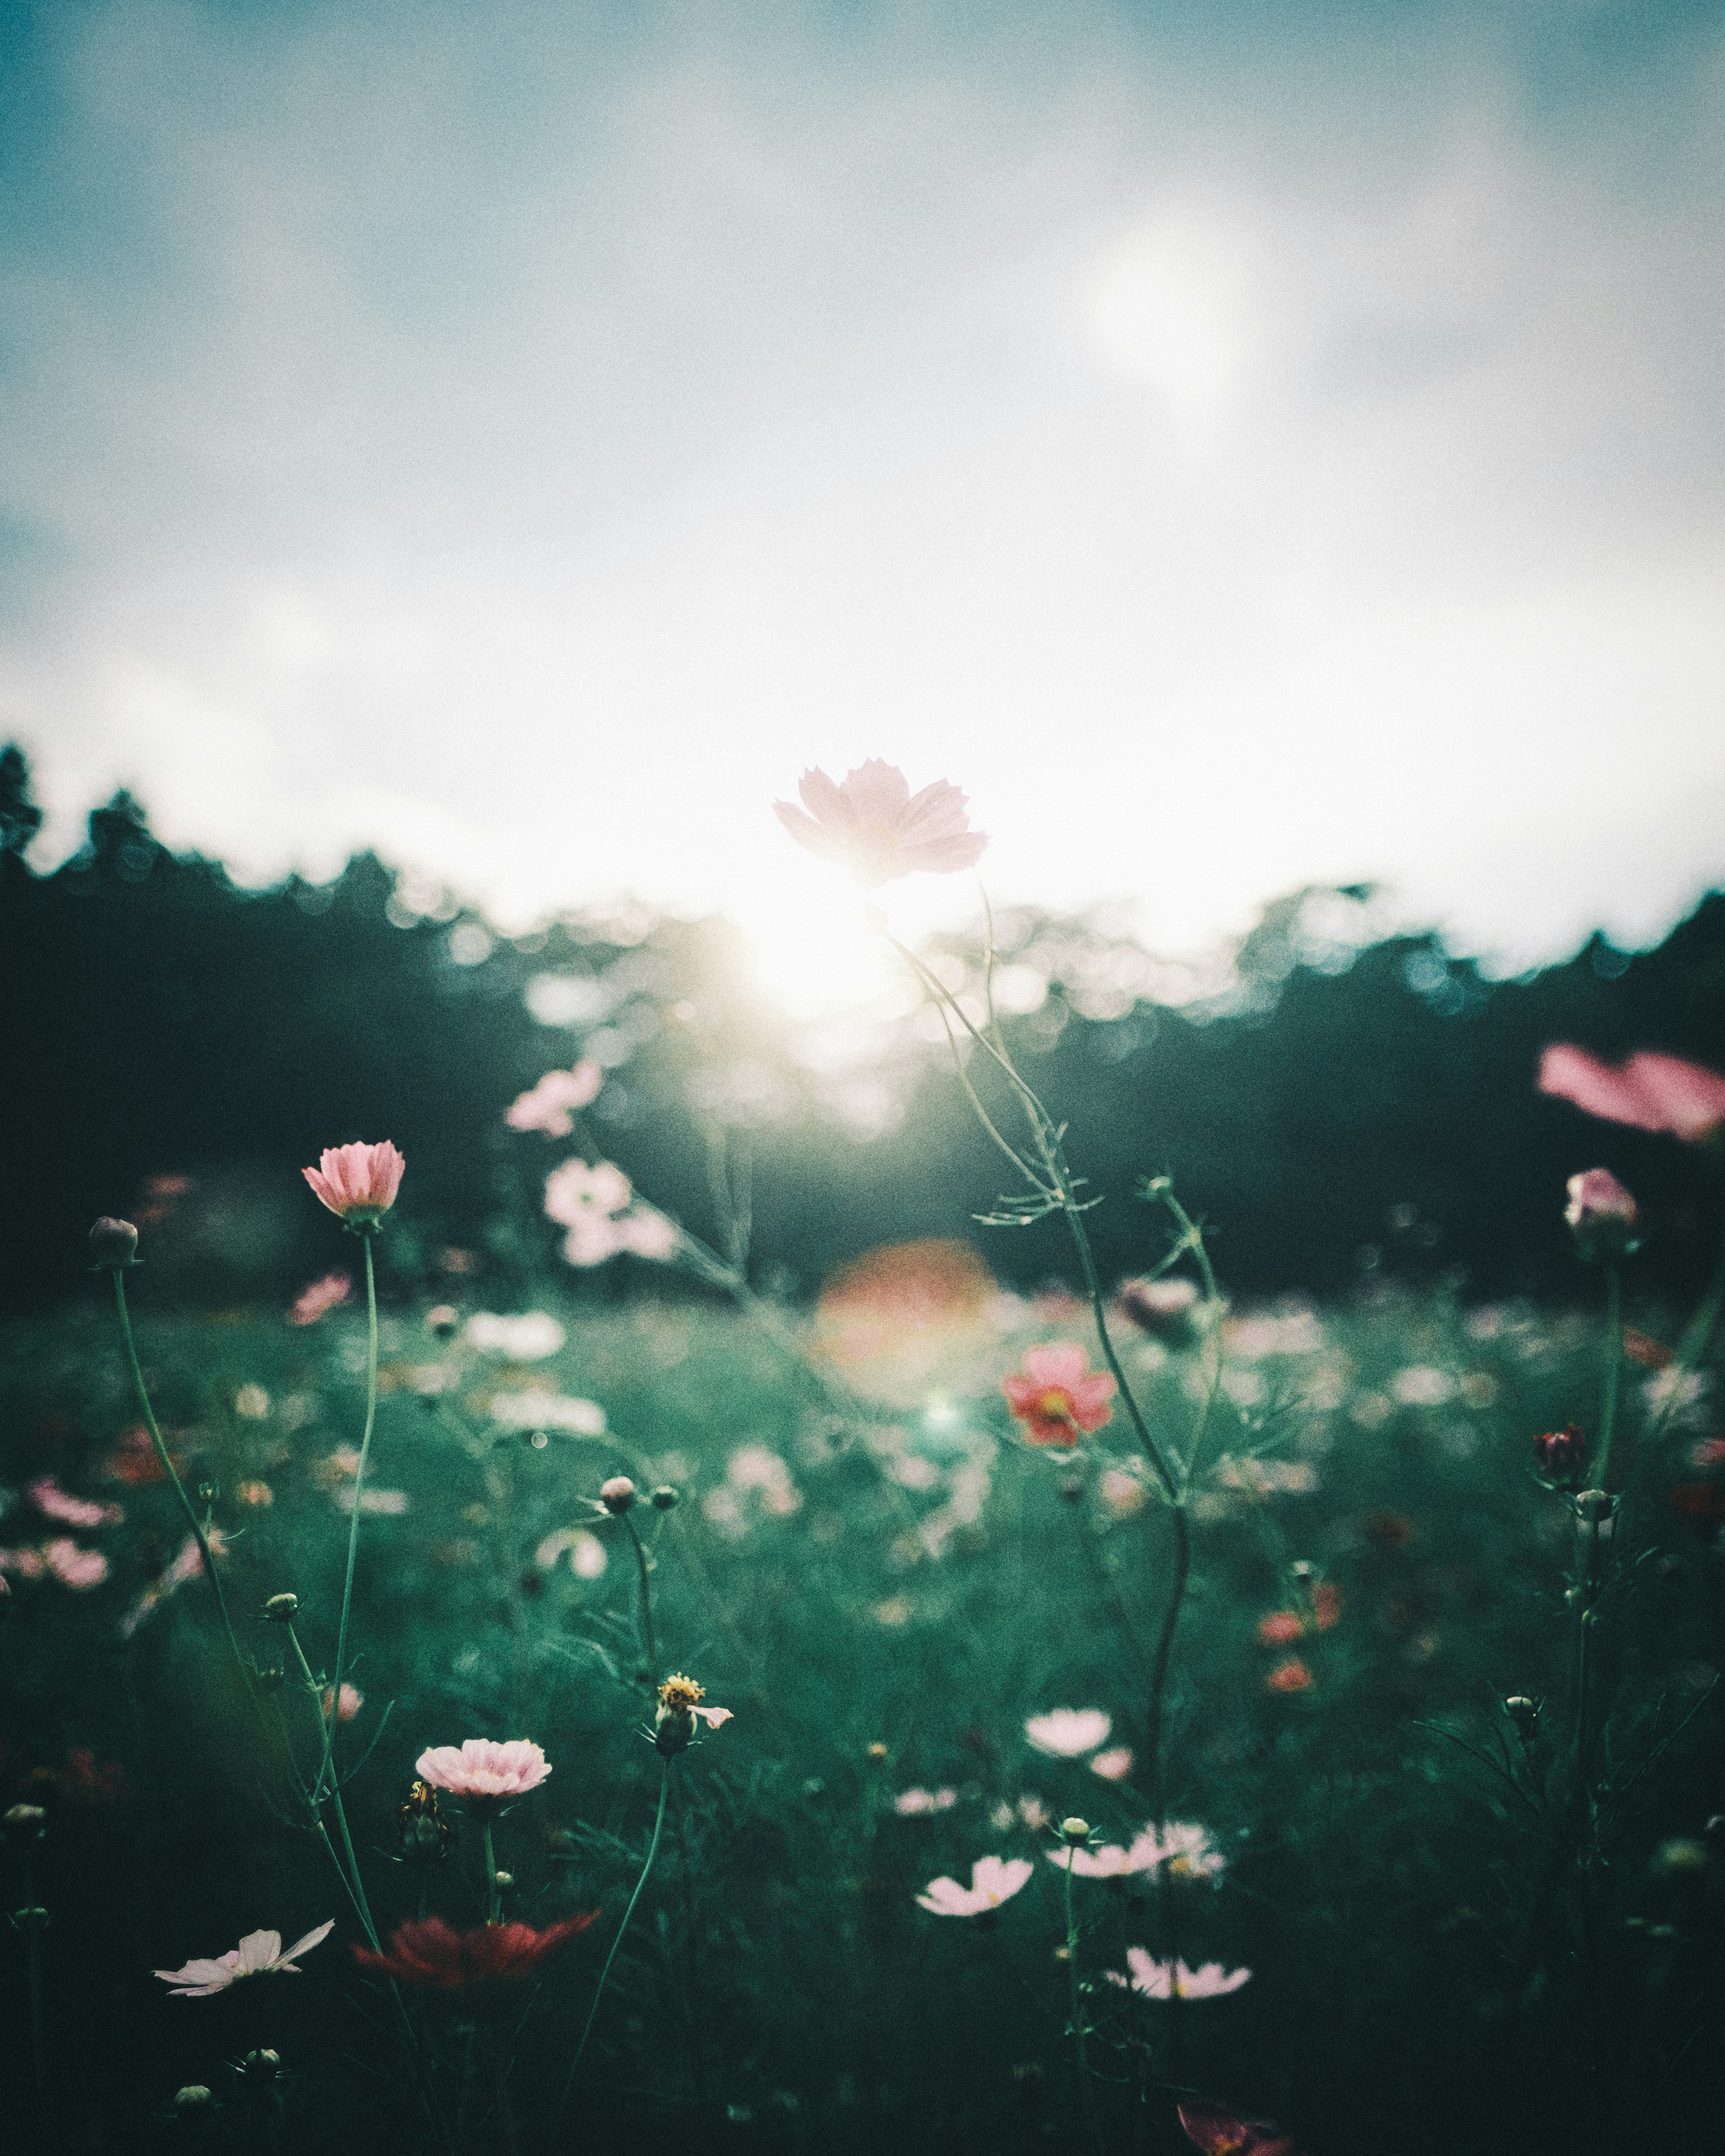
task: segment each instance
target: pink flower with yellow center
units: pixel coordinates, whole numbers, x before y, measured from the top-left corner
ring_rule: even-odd
[[[1117,1389],[1114,1376],[1106,1372],[1090,1372],[1086,1349],[1073,1343],[1058,1342],[1031,1348],[1024,1354],[1023,1371],[1005,1376],[1000,1383],[1014,1418],[1025,1424],[1025,1436],[1033,1444],[1060,1447],[1073,1447],[1081,1434],[1092,1433],[1111,1419],[1111,1399]]]
[[[395,1202],[404,1168],[404,1158],[392,1142],[357,1142],[322,1152],[318,1168],[303,1168],[305,1178],[321,1203],[349,1225],[358,1228],[374,1227]]]
[[[435,1787],[465,1798],[501,1800],[520,1796],[542,1784],[552,1771],[540,1746],[527,1740],[495,1741],[470,1738],[459,1748],[452,1746],[429,1748],[419,1756],[414,1770],[419,1778]]]
[[[953,872],[973,866],[988,844],[986,834],[969,829],[964,793],[941,779],[911,794],[903,771],[879,759],[870,759],[836,783],[818,767],[804,772],[798,787],[804,807],[775,802],[774,812],[790,834],[811,852],[846,865],[866,889],[914,871]]]

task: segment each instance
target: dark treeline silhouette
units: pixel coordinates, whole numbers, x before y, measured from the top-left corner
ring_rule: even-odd
[[[333,884],[242,891],[213,861],[174,855],[151,837],[142,807],[124,793],[90,816],[88,844],[51,875],[36,875],[24,857],[40,824],[18,751],[0,754],[0,908],[6,1103],[0,1301],[16,1312],[79,1291],[88,1222],[105,1211],[164,1217],[151,1248],[161,1286],[219,1299],[282,1292],[331,1262],[331,1229],[297,1177],[325,1145],[389,1136],[411,1163],[389,1257],[396,1286],[430,1281],[462,1250],[493,1304],[524,1292],[555,1246],[537,1207],[541,1178],[562,1150],[502,1126],[511,1097],[588,1046],[614,1065],[589,1128],[649,1199],[718,1240],[712,1166],[718,1129],[732,1172],[749,1163],[756,1279],[805,1293],[835,1264],[873,1245],[927,1235],[969,1235],[1005,1279],[1026,1286],[1068,1274],[1070,1252],[1056,1224],[999,1232],[982,1226],[1007,1168],[967,1109],[942,1049],[906,1037],[838,1080],[809,1064],[800,1029],[750,985],[736,932],[720,920],[572,921],[511,942],[449,905],[418,916],[374,856],[357,856]],[[1571,961],[1513,983],[1489,982],[1428,934],[1317,949],[1301,894],[1272,909],[1239,952],[1226,992],[1178,1009],[1129,995],[1104,1017],[1077,981],[1111,947],[1096,923],[1016,914],[1006,956],[1040,966],[1049,990],[1038,1009],[1003,1022],[1028,1075],[1070,1129],[1073,1163],[1106,1201],[1089,1217],[1106,1271],[1141,1270],[1161,1248],[1153,1216],[1132,1194],[1139,1176],[1167,1171],[1213,1231],[1216,1261],[1235,1293],[1331,1292],[1368,1272],[1456,1276],[1471,1293],[1578,1291],[1561,1214],[1567,1175],[1608,1164],[1639,1194],[1653,1225],[1641,1279],[1671,1291],[1692,1286],[1712,1255],[1722,1194],[1708,1158],[1673,1141],[1594,1122],[1533,1091],[1540,1047],[1568,1039],[1610,1057],[1646,1045],[1725,1066],[1725,897],[1712,896],[1654,952],[1630,957],[1596,937]],[[875,1105],[866,1132],[854,1110],[859,1089]]]

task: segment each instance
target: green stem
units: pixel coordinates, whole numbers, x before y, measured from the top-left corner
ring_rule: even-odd
[[[483,1852],[488,1892],[488,1924],[495,1926],[501,1922],[502,1892],[499,1885],[493,1839],[493,1822],[489,1815],[483,1820],[482,1830]]]
[[[343,1879],[373,1950],[382,1953],[381,1941],[371,1914],[338,1782],[331,1776],[326,1792],[333,1804],[347,1861]],[[321,1689],[310,1666],[294,1625],[287,1624],[287,1635],[301,1670],[314,1710],[325,1725],[326,1758],[327,1755],[327,1726],[335,1720],[336,1702],[332,1701],[330,1714],[324,1715]],[[343,1869],[330,1842],[319,1807],[325,1790],[321,1779],[309,1797],[316,1826],[339,1870]]]
[[[1608,1303],[1607,1321],[1607,1361],[1601,1412],[1599,1452],[1591,1479],[1599,1488],[1607,1489],[1623,1360],[1624,1334],[1620,1276],[1615,1265],[1605,1265]]]
[[[220,1579],[217,1573],[208,1538],[168,1454],[151,1404],[135,1345],[126,1297],[123,1269],[116,1267],[113,1273],[118,1318],[138,1400],[157,1459],[172,1486],[194,1537],[204,1572],[213,1588],[228,1644],[243,1677],[249,1688],[250,1671],[234,1632]]]
[[[638,1568],[640,1609],[649,1684],[657,1686],[658,1658],[652,1609],[648,1553],[629,1512],[621,1515],[632,1542]]]
[[[665,1818],[671,1759],[668,1755],[663,1760],[660,1786],[654,1827],[644,1863],[603,1968],[593,2003],[567,2077],[560,2108],[566,2104],[603,1997],[610,1971],[655,1860]]]
[[[346,1653],[361,1523],[365,1476],[375,1422],[377,1394],[378,1327],[372,1245],[375,1226],[368,1224],[361,1231],[365,1251],[368,1329],[367,1399],[364,1430],[352,1494],[352,1508],[343,1593],[338,1629],[333,1681],[337,1704],[347,1666]],[[333,1787],[333,1730],[336,1717],[332,1713],[326,1730],[324,1762],[319,1778],[320,1789],[326,1779]]]
[[[1074,1903],[1072,1849],[1069,1844],[1065,1870],[1065,1906],[1070,2025],[1076,2044],[1081,2102],[1090,2133],[1100,2152],[1103,2144],[1095,2109],[1087,2058],[1087,2036],[1079,1976],[1078,1957],[1079,1939]]]
[[[1597,1588],[1600,1522],[1595,1517],[1587,1521],[1587,1543],[1584,1576],[1580,1586],[1576,1635],[1574,1768],[1574,1799],[1579,1817],[1584,1823],[1591,1820],[1591,1804],[1588,1792],[1588,1769],[1590,1733],[1589,1727],[1590,1638],[1593,1628],[1593,1606]]]
[[[1152,1796],[1158,1840],[1165,1831],[1167,1814],[1163,1737],[1168,1678],[1177,1627],[1191,1567],[1191,1540],[1188,1510],[1183,1502],[1173,1507],[1176,1540],[1174,1576],[1166,1613],[1153,1660],[1147,1723]]]

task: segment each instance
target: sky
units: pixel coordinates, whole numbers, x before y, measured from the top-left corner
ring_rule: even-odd
[[[866,970],[854,893],[783,838],[769,811],[812,763],[836,774],[875,754],[967,791],[997,901],[1126,901],[1153,946],[1200,948],[1299,885],[1367,880],[1502,971],[1568,954],[1597,926],[1628,947],[1656,940],[1725,868],[1725,0],[1218,0],[655,4],[0,0],[0,732],[26,746],[49,817],[35,860],[72,851],[90,807],[126,783],[168,843],[223,855],[243,880],[329,872],[363,844],[517,925],[619,892],[742,920],[787,992],[839,998]],[[974,907],[969,880],[918,877],[884,894],[907,934]]]

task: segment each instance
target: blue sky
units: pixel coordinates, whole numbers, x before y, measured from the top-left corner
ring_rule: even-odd
[[[1725,4],[1035,6],[868,6],[0,4],[0,725],[29,747],[51,815],[41,858],[70,848],[90,801],[123,781],[142,793],[162,834],[263,877],[371,842],[518,919],[619,889],[742,916],[784,978],[844,976],[848,901],[780,837],[766,806],[811,762],[836,771],[875,752],[964,786],[993,841],[984,870],[1002,899],[1130,898],[1154,942],[1201,944],[1294,884],[1380,878],[1409,911],[1509,966],[1567,950],[1596,921],[1630,942],[1656,937],[1725,866]],[[907,928],[968,904],[967,892],[922,878],[893,896]]]

